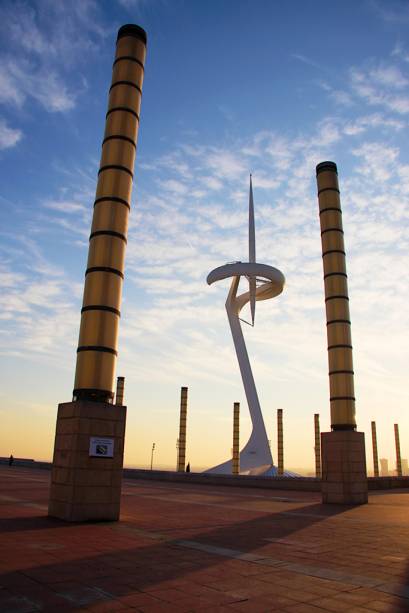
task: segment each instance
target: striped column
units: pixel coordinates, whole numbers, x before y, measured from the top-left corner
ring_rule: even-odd
[[[181,387],[180,412],[179,438],[178,455],[178,464],[177,469],[180,473],[185,471],[186,455],[186,433],[187,413],[187,409],[188,387]]]
[[[277,451],[278,469],[278,473],[277,471],[278,476],[282,476],[284,473],[284,461],[283,438],[283,409],[277,409]]]
[[[399,428],[398,424],[394,424],[395,443],[396,451],[396,460],[397,476],[401,477],[402,475],[402,465],[401,458],[400,443],[399,432]]]
[[[319,414],[314,414],[314,424],[315,444],[314,448],[315,454],[315,468],[316,478],[321,478],[321,452],[320,435],[320,431]]]
[[[116,399],[116,405],[123,406],[124,394],[124,384],[125,378],[123,377],[117,377]]]
[[[371,425],[372,439],[373,457],[374,475],[375,477],[379,477],[379,473],[378,452],[377,443],[376,422],[372,420]]]
[[[240,463],[239,440],[239,421],[240,407],[240,403],[236,402],[234,403],[233,420],[233,443],[232,466],[232,475],[239,475],[240,471]]]
[[[146,34],[143,29],[135,25],[125,25],[119,29],[106,120],[106,124],[95,200],[85,281],[73,400],[89,400],[113,403],[114,383],[117,354],[117,345],[128,223],[137,139],[146,47]]]
[[[345,259],[344,237],[337,170],[336,163],[325,161],[316,166],[324,276],[327,328],[331,420],[331,430],[356,430],[355,411],[354,378],[352,354],[351,328],[347,279]]]

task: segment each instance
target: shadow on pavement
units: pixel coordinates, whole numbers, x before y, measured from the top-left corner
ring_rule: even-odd
[[[156,539],[161,530],[161,525],[155,525],[155,533],[140,529],[140,523],[137,518],[117,524],[71,524],[45,517],[34,517],[3,521],[2,528],[9,526],[9,531],[42,531],[43,549],[51,555],[59,558],[55,562],[38,565],[19,565],[18,574],[35,581],[62,596],[70,585],[70,591],[92,585],[94,589],[103,590],[110,597],[124,596],[137,590],[151,589],[160,582],[180,580],[188,573],[207,570],[227,559],[211,552],[199,551],[178,545],[178,540],[193,540],[198,543],[250,553],[268,544],[269,539],[284,538],[314,524],[343,513],[348,507],[329,508],[319,504],[311,504],[288,511],[268,514],[249,520],[207,529],[187,536],[167,537],[165,541],[150,544],[149,539]],[[7,587],[10,582],[16,584],[16,572],[0,574],[0,585]],[[111,550],[102,551],[90,556],[89,551],[93,544],[97,549],[99,542],[104,549],[109,544]],[[138,537],[138,545],[131,546],[132,537]],[[70,528],[66,534],[59,528]],[[24,587],[19,593],[25,596]],[[91,540],[89,531],[93,532]]]

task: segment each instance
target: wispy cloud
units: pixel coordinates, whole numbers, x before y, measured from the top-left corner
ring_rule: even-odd
[[[4,2],[0,8],[0,31],[7,48],[1,56],[0,79],[0,102],[22,107],[28,99],[34,99],[48,112],[66,112],[75,106],[77,97],[85,90],[85,81],[78,72],[78,64],[73,71],[74,64],[81,62],[85,54],[95,52],[98,47],[98,42],[106,33],[98,18],[98,5],[91,0],[75,1],[68,4],[46,1],[28,4],[23,2]]]
[[[381,0],[370,0],[369,5],[382,20],[391,23],[404,23],[409,21],[409,8],[406,3],[399,0],[389,0],[387,4]]]
[[[378,128],[386,128],[384,129],[399,131],[406,127],[405,122],[391,117],[386,117],[378,113],[362,116],[345,123],[343,129],[344,133],[351,136],[361,134],[369,129]]]
[[[21,130],[9,127],[4,120],[0,119],[0,150],[10,148],[15,146],[21,139],[23,135]]]
[[[409,113],[409,94],[404,91],[408,82],[398,68],[391,66],[381,66],[383,65],[367,70],[353,68],[350,73],[352,90],[358,96],[363,99],[369,104],[375,106],[382,106],[399,114],[405,114]]]
[[[358,170],[364,175],[372,178],[379,183],[383,183],[389,180],[392,176],[399,153],[398,148],[388,146],[382,143],[374,142],[364,143],[359,147],[351,152],[359,159]]]
[[[77,202],[71,201],[47,201],[42,205],[46,208],[61,212],[70,214],[73,213],[83,212],[86,211],[86,207],[82,204]]]
[[[147,3],[147,0],[117,0],[118,4],[123,7],[127,9],[131,9],[136,10],[143,8]]]
[[[409,62],[409,54],[408,52],[401,41],[398,41],[395,45],[391,53],[392,58],[393,57],[398,58],[406,62]]]
[[[44,67],[35,68],[31,62],[23,60],[17,61],[11,58],[3,58],[2,66],[0,68],[0,84],[2,87],[0,94],[0,101],[4,103],[15,104],[22,106],[28,97],[35,100],[46,110],[50,112],[57,112],[66,111],[72,109],[75,105],[77,94],[69,90],[61,78],[56,72]]]
[[[290,56],[294,59],[301,62],[306,65],[310,66],[319,70],[322,71],[323,69],[322,65],[315,61],[302,54],[294,53]]]

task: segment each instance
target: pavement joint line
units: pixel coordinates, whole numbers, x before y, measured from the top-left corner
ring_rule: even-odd
[[[46,486],[48,480],[39,478],[30,477],[24,476],[24,480],[30,481],[41,482],[45,484]],[[10,478],[11,479],[15,479],[15,475],[9,474],[10,475],[6,474],[7,475],[2,475],[2,477]]]
[[[286,538],[272,538],[274,537],[268,538],[268,537],[263,539],[265,541],[281,545],[284,545],[292,547],[298,550],[305,551],[312,553],[318,553],[325,547],[329,547],[325,543],[319,542],[308,542],[291,540]]]
[[[359,575],[354,575],[340,571],[308,565],[304,565],[272,558],[263,554],[258,555],[218,546],[206,544],[194,541],[184,540],[174,540],[173,544],[183,547],[234,559],[238,559],[261,565],[274,566],[299,574],[346,583],[358,587],[365,587],[409,599],[409,585],[396,583],[394,584],[385,584],[381,580]]]
[[[18,498],[4,495],[0,495],[0,502],[2,502],[6,504],[9,503],[19,503],[21,506],[31,508],[46,510],[48,509],[47,505],[43,505],[38,503],[27,501],[23,499]]]
[[[118,525],[111,526],[111,529],[119,531],[131,532],[137,535],[137,536],[141,536],[152,540],[161,541],[167,541],[165,542],[173,541],[172,537],[158,533],[149,531],[131,526],[118,524]]]
[[[17,595],[13,595],[7,599],[6,604],[7,607],[12,606],[6,609],[4,613],[19,613],[20,610],[23,613],[31,613],[41,611],[41,607],[28,598],[24,596]]]
[[[261,514],[280,516],[291,516],[303,518],[314,518],[335,521],[344,521],[368,524],[369,523],[375,528],[376,526],[383,527],[390,524],[385,524],[366,518],[364,519],[342,515],[328,515],[316,513],[289,511],[277,511],[272,509],[268,510],[255,508],[254,506],[245,506],[240,502],[234,505],[231,505],[223,503],[209,502],[197,500],[184,500],[170,496],[156,496],[153,494],[148,494],[128,492],[123,492],[123,496],[137,496],[152,499],[183,504],[188,504],[221,508],[233,509],[236,511],[249,511]],[[407,528],[407,524],[403,524],[395,523],[393,526]],[[271,501],[271,497],[264,500],[267,502]],[[299,501],[298,504],[306,501]]]
[[[196,550],[224,557],[246,561],[264,566],[276,567],[300,574],[349,584],[358,587],[364,587],[371,588],[378,591],[409,599],[409,585],[396,583],[388,584],[382,582],[381,580],[359,575],[355,575],[327,568],[299,564],[285,560],[273,558],[264,554],[254,554],[233,549],[184,539],[174,539],[158,533],[149,532],[142,529],[118,525],[111,528],[115,530],[121,529],[127,531],[155,540],[165,542],[170,545]]]
[[[277,512],[273,510],[258,509],[253,506],[249,505],[244,506],[245,503],[239,502],[233,505],[224,503],[209,502],[198,500],[185,500],[169,496],[160,496],[152,494],[143,494],[136,492],[124,492],[123,496],[138,496],[150,499],[178,503],[223,508],[238,510],[243,511],[248,511],[267,514],[271,515],[273,513],[278,515],[281,514],[288,514],[284,511]],[[314,515],[314,517],[318,517],[327,518],[327,515]],[[300,514],[300,516],[310,516],[307,514]],[[267,499],[267,503],[272,499]],[[295,503],[300,505],[300,502]],[[277,502],[273,500],[272,502]]]
[[[100,588],[91,586],[84,586],[78,589],[67,591],[56,592],[56,594],[78,606],[83,606],[92,605],[102,601],[115,601],[115,596],[112,594]]]
[[[285,502],[304,503],[306,499],[291,498],[280,496],[268,496],[267,499],[265,495],[255,494],[241,494],[234,492],[233,495],[236,494],[236,495],[247,499],[252,498],[257,499],[279,501]],[[170,484],[169,486],[157,485],[155,481],[154,489],[169,489],[178,491],[182,491],[186,493],[186,487],[174,487]],[[145,488],[150,486],[139,483],[133,483],[132,481],[125,478],[124,483],[125,486],[138,487]],[[199,489],[189,489],[189,493],[206,494],[205,490]],[[212,495],[226,497],[218,492],[212,492]],[[212,487],[211,484],[203,484],[208,487]],[[193,484],[189,484],[190,488]]]

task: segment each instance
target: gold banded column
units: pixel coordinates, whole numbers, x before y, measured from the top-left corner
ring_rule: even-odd
[[[345,256],[344,234],[337,167],[334,162],[326,161],[317,165],[316,169],[324,278],[329,376],[331,427],[331,432],[321,433],[322,465],[322,498],[324,503],[359,504],[368,503],[368,493],[364,434],[356,431],[354,379],[349,301]]]
[[[124,25],[118,32],[115,58],[109,95],[108,106],[91,231],[82,309],[73,400],[89,400],[112,403],[114,395],[114,381],[117,355],[118,327],[119,323],[130,205],[137,140],[146,49],[146,34],[143,29],[135,25]]]
[[[399,428],[398,424],[394,424],[395,445],[396,449],[396,464],[397,476],[401,477],[402,475],[402,467],[401,456],[400,443],[399,432]]]
[[[118,406],[122,406],[123,405],[124,395],[124,386],[125,378],[123,377],[117,377],[116,398],[116,403],[114,403]]]
[[[372,420],[371,425],[372,440],[373,458],[374,476],[379,478],[379,471],[378,454],[377,441],[376,422]]]
[[[240,403],[236,402],[234,403],[233,418],[233,442],[232,465],[232,475],[239,475],[240,471],[240,462],[239,439],[239,423],[240,407]]]
[[[283,437],[283,409],[277,409],[277,452],[278,470],[277,472],[278,476],[283,476],[284,472],[284,460]]]
[[[356,430],[355,411],[354,378],[352,354],[351,327],[347,278],[345,258],[344,236],[337,169],[334,162],[323,162],[317,166],[317,179],[324,277],[328,352],[331,417],[331,430]]]
[[[146,33],[138,25],[124,25],[118,32],[101,158],[94,208],[85,281],[74,389],[72,402],[59,403],[57,417],[48,511],[49,515],[68,521],[117,521],[120,515],[121,492],[127,407],[123,405],[124,378],[118,377],[116,405],[113,401],[117,352],[118,329],[133,173],[136,147],[146,46]]]
[[[314,429],[315,443],[314,447],[315,457],[315,470],[316,478],[321,478],[321,454],[320,435],[320,431],[319,414],[314,414]]]
[[[185,471],[186,454],[186,435],[187,413],[187,409],[188,387],[181,387],[180,410],[180,423],[179,428],[178,451],[178,465],[177,469],[180,473]]]

